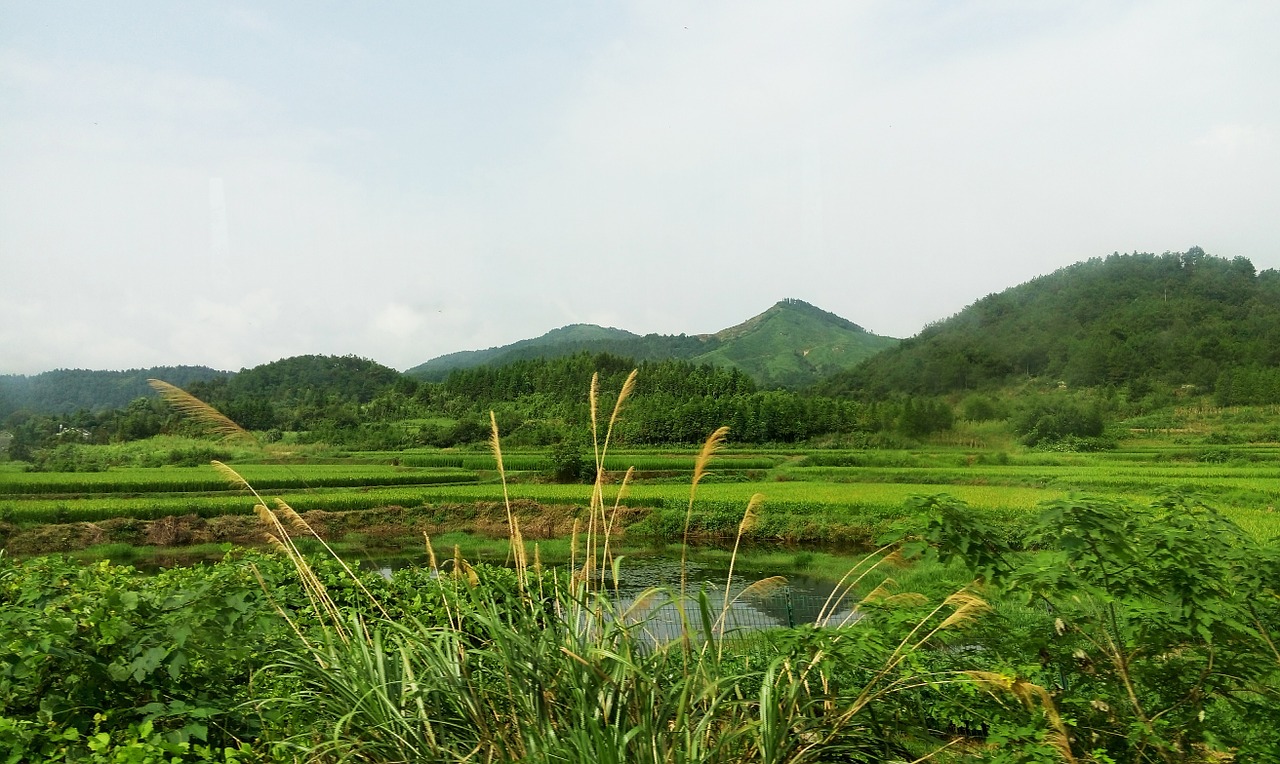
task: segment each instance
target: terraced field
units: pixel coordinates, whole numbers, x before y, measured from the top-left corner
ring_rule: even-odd
[[[746,503],[756,492],[765,496],[761,521],[753,531],[758,540],[781,539],[801,542],[867,540],[908,513],[911,497],[944,493],[1015,529],[1041,503],[1080,494],[1101,495],[1147,504],[1170,490],[1186,491],[1219,510],[1258,538],[1280,537],[1280,448],[1258,446],[1227,449],[1225,461],[1215,452],[1174,446],[1135,448],[1099,454],[993,453],[946,449],[907,451],[737,451],[718,457],[697,492],[692,531],[708,536],[732,535]],[[299,511],[351,512],[389,507],[423,509],[503,502],[503,491],[492,456],[479,453],[364,452],[339,463],[264,464],[238,463],[232,466],[263,495],[282,498]],[[15,529],[50,523],[95,522],[121,517],[147,520],[192,514],[203,518],[252,514],[254,499],[245,491],[233,488],[212,466],[195,467],[119,468],[87,473],[0,473],[0,521]],[[667,538],[682,532],[695,453],[639,451],[612,455],[607,462],[616,481],[630,465],[641,477],[630,484],[619,503],[632,509],[624,520],[633,533]],[[531,505],[581,507],[587,503],[589,487],[543,482],[544,453],[506,454],[510,498],[521,500],[525,514]]]

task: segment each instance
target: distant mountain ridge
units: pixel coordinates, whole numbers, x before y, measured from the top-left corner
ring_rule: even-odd
[[[484,365],[502,365],[530,358],[553,358],[584,351],[610,353],[643,361],[674,359],[737,368],[763,386],[797,388],[809,385],[828,375],[849,368],[873,354],[897,344],[898,340],[872,334],[853,322],[797,299],[786,299],[746,321],[713,334],[695,335],[639,335],[620,329],[584,324],[575,324],[505,346],[447,354],[407,370],[406,374],[427,380],[440,381],[452,371]]]
[[[541,349],[572,347],[574,352],[584,344],[616,342],[636,339],[640,336],[624,330],[589,324],[571,324],[548,332],[540,337],[523,340],[502,347],[493,347],[483,350],[466,350],[443,355],[411,369],[405,373],[426,378],[434,378],[438,376],[436,369],[451,370],[455,368],[468,368],[489,364],[495,360],[530,348]]]

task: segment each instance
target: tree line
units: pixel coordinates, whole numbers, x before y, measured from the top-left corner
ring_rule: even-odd
[[[940,398],[908,395],[867,402],[779,390],[761,390],[741,370],[675,360],[641,362],[605,353],[582,353],[553,359],[528,359],[505,365],[456,370],[441,382],[420,381],[368,360],[352,357],[300,356],[228,376],[194,381],[185,389],[270,441],[292,431],[300,442],[323,442],[358,449],[394,449],[419,446],[447,447],[485,441],[489,434],[489,411],[493,411],[506,442],[515,446],[548,446],[585,436],[590,414],[588,392],[596,376],[600,411],[609,411],[629,372],[638,368],[637,385],[616,438],[634,445],[699,443],[719,425],[730,425],[735,441],[750,443],[794,443],[826,436],[870,436],[884,433],[916,439],[951,426],[955,415],[950,405]],[[41,416],[19,411],[8,418],[11,457],[30,461],[35,451],[66,444],[123,442],[165,433],[183,433],[189,426],[153,397],[141,397],[118,409]]]

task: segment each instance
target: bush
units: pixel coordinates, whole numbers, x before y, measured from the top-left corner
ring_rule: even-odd
[[[572,438],[564,438],[549,451],[547,471],[549,477],[557,482],[564,483],[573,483],[594,480],[594,467],[585,459],[583,446]]]
[[[1033,402],[1016,417],[1013,428],[1025,445],[1036,446],[1049,442],[1061,441],[1070,437],[1085,439],[1101,437],[1104,432],[1105,422],[1100,408],[1094,403],[1084,403],[1065,397],[1056,396],[1039,399]]]
[[[995,400],[989,396],[978,394],[972,394],[964,399],[961,404],[961,415],[963,419],[975,422],[989,421],[1003,418],[1005,414]]]

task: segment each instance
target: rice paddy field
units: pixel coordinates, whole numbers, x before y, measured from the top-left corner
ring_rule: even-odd
[[[1280,537],[1280,446],[1252,445],[1218,449],[1146,442],[1096,454],[991,451],[942,447],[913,450],[814,451],[766,449],[730,450],[716,457],[696,493],[692,530],[707,537],[732,535],[748,501],[757,493],[764,496],[762,519],[753,532],[757,541],[813,542],[867,540],[908,514],[912,497],[945,494],[1015,529],[1043,503],[1077,495],[1101,496],[1145,504],[1172,490],[1187,492],[1223,513],[1260,540]],[[230,465],[263,496],[282,499],[299,511],[349,512],[394,507],[448,513],[461,506],[500,503],[505,496],[493,456],[484,452],[421,451],[361,452],[287,464],[236,460]],[[119,517],[146,520],[189,515],[205,518],[252,514],[255,499],[211,467],[115,467],[101,472],[23,472],[0,469],[0,521],[14,530],[44,524],[99,522]],[[607,500],[629,508],[624,520],[629,533],[667,539],[680,534],[690,495],[689,482],[696,454],[690,451],[622,451],[609,455],[613,494]],[[527,514],[542,506],[572,511],[588,504],[589,486],[546,482],[546,453],[517,452],[504,455],[509,495]],[[627,468],[635,468],[634,478],[619,498],[617,486]]]

